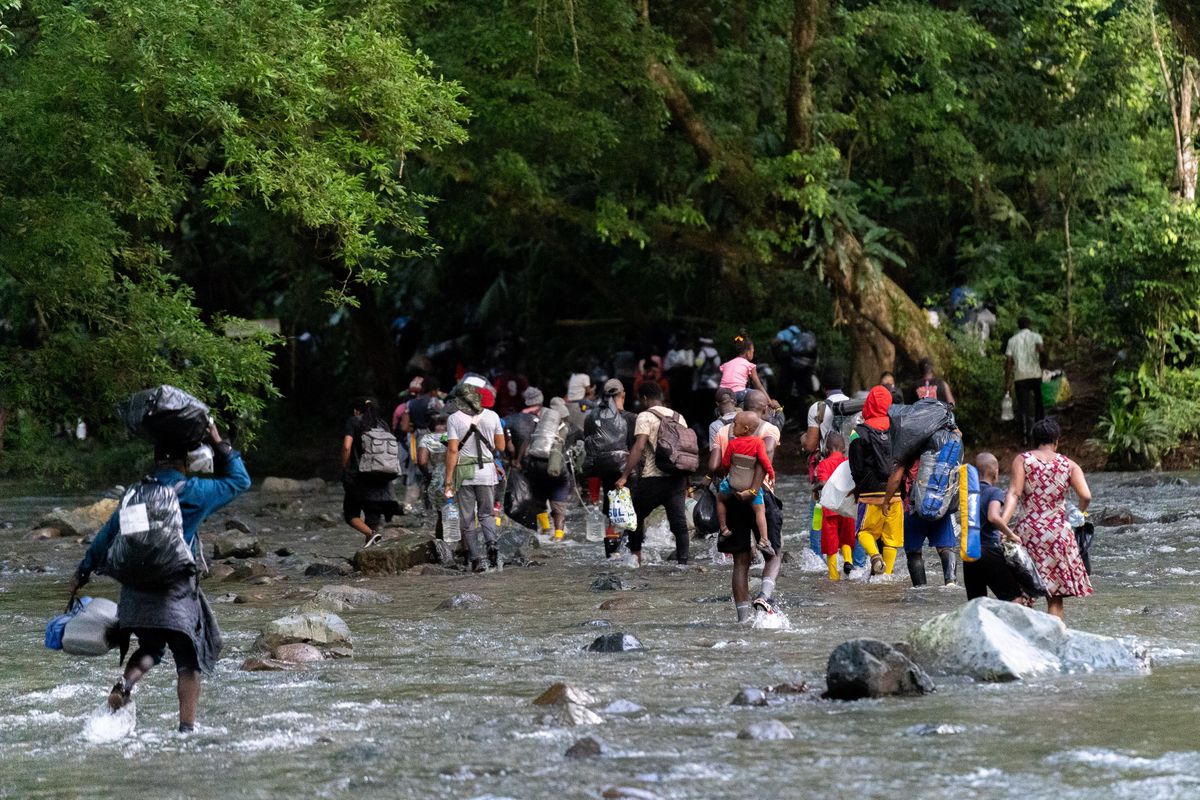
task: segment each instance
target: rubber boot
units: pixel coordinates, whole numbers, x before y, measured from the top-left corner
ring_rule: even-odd
[[[537,520],[539,531],[544,534],[549,534],[551,527],[549,512],[543,512],[538,514],[537,515]]]
[[[896,547],[883,546],[882,555],[885,568],[885,573],[889,575],[893,574],[894,566],[898,552]]]
[[[913,587],[923,586],[927,584],[927,576],[923,556],[923,552],[919,551],[913,552],[906,552],[907,565]]]
[[[957,560],[956,561],[954,550],[951,548],[937,548],[942,567],[945,586],[957,586],[956,574]]]
[[[830,580],[835,582],[840,580],[840,572],[838,566],[836,553],[826,556],[826,557]]]

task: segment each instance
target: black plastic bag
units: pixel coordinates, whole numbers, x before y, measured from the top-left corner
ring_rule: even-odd
[[[202,441],[210,425],[209,407],[185,391],[169,385],[162,385],[156,388],[136,392],[117,406],[118,414],[131,434],[160,443],[182,445],[192,445]]]
[[[1089,575],[1091,574],[1090,557],[1090,546],[1094,537],[1094,525],[1089,521],[1074,529],[1074,533],[1079,551],[1086,571]]]
[[[102,566],[98,571],[115,579],[125,585],[145,589],[156,589],[169,586],[184,577],[196,574],[199,570],[191,548],[184,538],[182,517],[176,487],[165,485],[152,477],[146,477],[126,490],[118,507],[119,535],[114,536]]]
[[[585,454],[583,468],[585,475],[602,477],[623,472],[627,459],[628,423],[622,414],[614,408],[603,407],[586,419],[584,430],[584,442]]]
[[[1049,595],[1043,580],[1037,570],[1032,558],[1024,547],[1011,541],[1004,541],[1003,546],[1005,561],[1018,585],[1025,595],[1031,597],[1045,597]]]
[[[719,529],[716,498],[711,489],[707,488],[696,489],[696,502],[692,514],[694,526],[697,532],[706,535],[717,533]]]
[[[536,530],[538,526],[537,521],[537,514],[544,509],[539,504],[528,478],[521,469],[512,468],[508,470],[504,500],[505,514],[513,521],[524,527]]]
[[[909,465],[927,449],[927,444],[934,433],[940,430],[953,430],[957,427],[953,412],[948,404],[931,398],[926,398],[910,405],[892,406],[889,412],[891,424],[890,436],[892,445],[892,459],[895,464]]]

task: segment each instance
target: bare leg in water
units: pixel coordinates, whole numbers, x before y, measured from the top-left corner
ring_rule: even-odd
[[[177,671],[177,692],[180,714],[180,732],[190,731],[194,728],[201,688],[200,672],[187,668]],[[129,693],[154,665],[154,657],[139,650],[130,657],[124,672],[124,681],[113,688],[108,698],[108,706],[113,711],[117,711],[127,703]]]
[[[1060,597],[1049,597],[1047,600],[1047,611],[1061,620],[1064,619],[1064,598]]]

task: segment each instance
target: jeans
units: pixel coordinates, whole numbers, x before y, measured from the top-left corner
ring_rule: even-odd
[[[671,476],[641,477],[632,491],[632,498],[638,522],[637,529],[629,534],[628,545],[631,552],[637,553],[641,551],[645,533],[645,521],[652,511],[660,506],[665,509],[670,529],[676,541],[676,557],[679,564],[688,563],[690,541],[686,515],[687,475]]]
[[[1014,382],[1016,414],[1020,424],[1023,443],[1028,444],[1030,440],[1033,424],[1045,417],[1043,397],[1041,389],[1042,383],[1040,378],[1033,379],[1019,380]]]
[[[466,543],[471,561],[480,561],[483,555],[480,551],[478,536],[480,529],[488,547],[494,547],[497,541],[494,512],[495,492],[495,485],[472,485],[464,484],[459,488],[456,498],[459,508],[463,539]]]

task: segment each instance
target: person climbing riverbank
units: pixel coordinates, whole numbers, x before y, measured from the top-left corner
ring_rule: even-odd
[[[108,694],[108,707],[116,712],[128,702],[135,686],[170,650],[176,667],[180,733],[194,732],[201,689],[201,676],[214,670],[222,647],[221,629],[199,584],[203,556],[198,530],[205,519],[249,489],[252,482],[239,453],[223,440],[215,425],[211,425],[206,438],[213,450],[214,477],[186,477],[188,450],[187,445],[156,444],[153,480],[173,493],[177,499],[182,536],[195,561],[197,569],[185,574],[155,575],[139,570],[138,578],[123,583],[118,606],[118,633],[122,658],[129,649],[131,637],[137,637],[138,647],[128,658],[122,677]],[[119,508],[97,533],[69,583],[68,592],[72,600],[94,572],[106,573],[111,566],[110,549],[129,523]]]
[[[1064,615],[1064,599],[1068,597],[1086,597],[1094,592],[1079,551],[1076,539],[1067,522],[1066,501],[1068,489],[1075,491],[1080,511],[1085,513],[1091,501],[1091,493],[1082,469],[1073,461],[1058,451],[1062,436],[1059,424],[1052,418],[1045,418],[1034,424],[1031,433],[1033,449],[1015,457],[1011,466],[1011,479],[1002,517],[1006,526],[1011,521],[1020,501],[1023,513],[1014,530],[1029,553],[1046,587],[1048,612],[1062,619]],[[1022,603],[1033,606],[1034,600],[1023,597]]]

